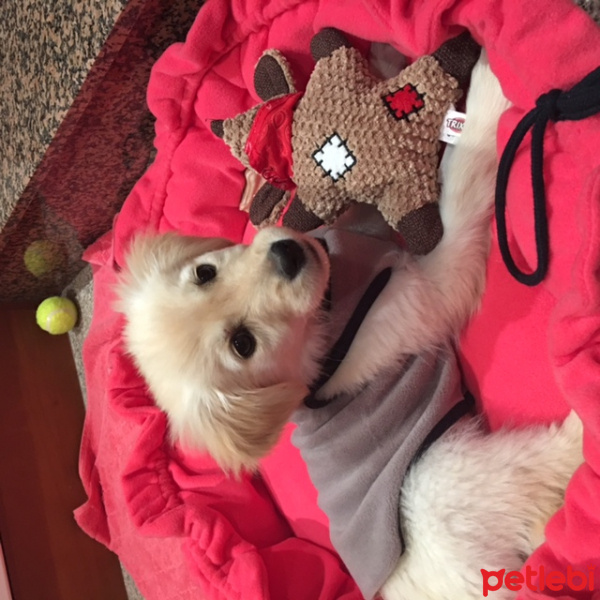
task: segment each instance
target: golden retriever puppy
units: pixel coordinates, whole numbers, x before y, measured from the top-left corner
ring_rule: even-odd
[[[484,286],[496,165],[496,129],[499,116],[508,105],[483,55],[473,74],[465,128],[457,146],[445,157],[441,212],[445,232],[439,245],[427,256],[410,256],[393,243],[390,231],[373,214],[358,207],[332,227],[307,235],[276,227],[261,230],[250,245],[234,245],[224,240],[187,238],[174,235],[140,237],[133,242],[119,289],[119,308],[126,316],[126,344],[160,408],[167,413],[172,437],[186,446],[209,452],[228,472],[253,469],[276,442],[285,423],[292,417],[299,424],[294,436],[319,492],[319,501],[330,519],[332,541],[367,599],[380,592],[386,600],[462,600],[482,597],[483,571],[519,569],[527,555],[542,541],[545,522],[560,505],[569,478],[581,461],[581,424],[573,414],[563,425],[490,434],[470,415],[453,348],[454,339],[477,306]],[[496,599],[512,598],[516,592],[503,588],[493,594]]]
[[[125,332],[128,348],[145,377],[158,404],[168,415],[172,437],[186,446],[206,450],[227,470],[238,473],[242,468],[253,469],[276,442],[283,427],[308,392],[307,383],[316,378],[323,349],[320,305],[328,283],[329,269],[325,251],[309,237],[301,242],[307,251],[302,271],[292,280],[277,268],[277,242],[286,243],[292,233],[282,229],[270,228],[259,232],[251,246],[234,245],[224,240],[175,236],[141,237],[133,244],[122,285],[120,307],[128,317]]]

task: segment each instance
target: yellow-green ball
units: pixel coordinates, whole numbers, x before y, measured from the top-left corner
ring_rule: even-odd
[[[55,296],[45,299],[38,307],[36,313],[36,320],[41,329],[53,335],[68,333],[75,325],[78,318],[78,313],[75,304],[67,298]]]
[[[64,257],[60,247],[55,243],[48,240],[39,240],[31,243],[25,251],[23,259],[26,267],[29,272],[36,277],[40,278],[57,270],[61,267]]]

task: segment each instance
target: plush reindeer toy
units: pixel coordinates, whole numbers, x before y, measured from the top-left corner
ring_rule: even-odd
[[[304,92],[297,92],[288,62],[277,50],[267,50],[256,66],[254,81],[256,93],[265,102],[236,117],[212,122],[212,130],[229,145],[234,156],[266,180],[253,199],[249,211],[251,222],[257,226],[275,223],[283,216],[283,224],[298,230],[306,231],[332,222],[352,204],[359,202],[375,205],[390,226],[401,234],[409,251],[423,255],[435,247],[443,233],[437,202],[439,191],[437,173],[440,147],[439,134],[445,113],[460,97],[481,50],[468,35],[464,34],[446,43],[433,55],[420,58],[391,79],[381,81],[371,74],[367,60],[336,29],[324,29],[312,39],[311,49],[316,65]]]

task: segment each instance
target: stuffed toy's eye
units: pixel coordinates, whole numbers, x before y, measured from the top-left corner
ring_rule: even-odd
[[[217,272],[216,268],[212,265],[207,264],[203,264],[196,267],[195,270],[196,283],[199,285],[203,285],[214,279],[216,276]]]
[[[256,350],[256,339],[248,329],[244,327],[241,327],[235,331],[231,338],[231,345],[237,355],[244,359],[250,358]]]

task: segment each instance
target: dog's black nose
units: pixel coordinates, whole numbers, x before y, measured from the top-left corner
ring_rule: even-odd
[[[306,256],[304,251],[299,243],[291,239],[285,239],[273,243],[270,248],[269,253],[279,272],[289,280],[293,280],[299,273],[306,262]]]

